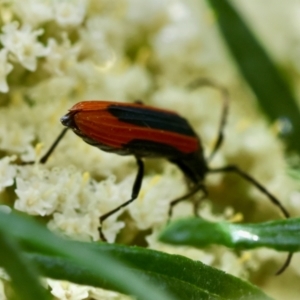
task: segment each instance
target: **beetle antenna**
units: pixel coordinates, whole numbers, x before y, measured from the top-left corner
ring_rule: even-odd
[[[223,143],[224,137],[224,130],[226,123],[228,114],[229,106],[229,94],[227,89],[213,81],[209,79],[205,78],[199,78],[192,82],[188,85],[188,88],[193,89],[204,86],[208,86],[218,90],[221,94],[223,102],[221,117],[218,129],[218,135],[215,144],[211,153],[207,159],[208,162],[211,161],[214,156]]]
[[[55,149],[64,136],[68,130],[70,128],[64,128],[48,150],[41,158],[39,161],[39,163],[43,164],[47,162],[48,159]],[[22,165],[31,165],[35,163],[34,161],[30,161],[26,162],[22,162]]]
[[[68,130],[70,128],[64,128],[56,139],[53,143],[49,149],[40,160],[39,163],[43,163],[42,164],[46,163],[48,159],[57,146],[64,136]]]

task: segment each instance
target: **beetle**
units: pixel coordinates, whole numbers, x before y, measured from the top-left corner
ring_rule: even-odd
[[[252,184],[265,195],[274,205],[278,207],[285,217],[289,219],[289,214],[280,201],[255,179],[235,165],[230,165],[213,169],[208,164],[222,144],[224,135],[224,129],[228,113],[229,101],[228,90],[207,79],[198,79],[190,84],[188,88],[193,89],[200,86],[209,86],[220,91],[223,101],[223,107],[216,142],[210,155],[206,160],[204,156],[203,147],[200,139],[192,128],[188,121],[175,112],[168,110],[160,109],[143,104],[139,101],[135,103],[124,103],[108,101],[83,101],[76,104],[61,119],[61,123],[66,127],[61,133],[48,151],[39,162],[45,163],[50,155],[69,128],[87,143],[104,151],[115,153],[121,155],[133,155],[137,161],[138,171],[132,189],[130,199],[100,217],[99,233],[102,240],[106,240],[102,230],[102,224],[107,218],[132,202],[138,197],[141,188],[144,172],[144,158],[164,158],[176,165],[185,175],[189,183],[189,191],[184,195],[170,202],[169,216],[171,216],[173,206],[202,190],[203,194],[194,204],[194,213],[197,214],[199,202],[208,195],[204,181],[208,173],[230,172],[235,173]],[[292,256],[291,252],[285,263],[277,273],[282,273],[288,265]]]

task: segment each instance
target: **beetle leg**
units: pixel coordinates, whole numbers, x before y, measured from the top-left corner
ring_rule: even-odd
[[[284,263],[279,270],[276,271],[275,275],[279,275],[283,273],[290,264],[293,256],[293,252],[290,252],[287,257]]]
[[[244,172],[236,166],[233,165],[229,166],[231,165],[215,169],[210,169],[207,171],[212,173],[223,172],[233,172],[235,173],[245,180],[251,183],[259,190],[268,197],[271,202],[280,209],[283,214],[286,218],[287,218],[291,217],[289,213],[277,198],[270,193],[265,187],[258,182],[258,181],[248,174]],[[281,268],[274,275],[278,275],[282,273],[289,265],[291,261],[293,254],[294,253],[290,252]]]
[[[203,87],[207,86],[213,88],[217,90],[221,93],[223,104],[220,121],[218,131],[218,135],[212,151],[207,159],[207,161],[211,161],[213,157],[218,150],[221,146],[223,142],[224,136],[224,130],[226,123],[228,114],[229,106],[229,93],[227,89],[213,81],[207,78],[199,78],[189,84],[188,87],[189,88],[193,90],[197,88],[198,87]]]
[[[194,209],[195,215],[198,215],[197,211],[200,203],[202,199],[203,199],[207,196],[207,192],[206,188],[202,182],[199,182],[187,193],[184,195],[176,199],[171,201],[170,204],[168,214],[170,220],[174,206],[192,196],[196,193],[201,190],[203,191],[204,195],[201,197],[195,202],[194,203]]]
[[[114,209],[101,216],[100,215],[99,221],[100,219],[100,227],[98,228],[100,237],[103,241],[107,241],[107,240],[103,233],[102,229],[102,225],[105,220],[110,216],[117,212],[118,211],[122,208],[128,205],[132,202],[137,198],[141,188],[144,172],[144,164],[142,160],[140,158],[136,157],[137,164],[138,166],[138,170],[132,190],[131,197],[128,201],[127,201],[120,205]]]
[[[206,186],[203,185],[201,189],[203,193],[204,194],[200,197],[195,198],[194,202],[193,200],[194,208],[193,206],[194,214],[196,217],[200,217],[199,216],[198,210],[199,212],[199,206],[202,201],[202,200],[206,199],[208,195],[208,190],[207,192]]]
[[[280,209],[283,214],[286,218],[290,217],[289,213],[277,198],[271,194],[268,190],[255,179],[253,177],[246,173],[236,166],[232,165],[228,166],[227,166],[215,169],[210,169],[207,171],[211,173],[228,172],[233,172],[235,173],[245,180],[251,183],[259,190],[268,197],[271,202]]]

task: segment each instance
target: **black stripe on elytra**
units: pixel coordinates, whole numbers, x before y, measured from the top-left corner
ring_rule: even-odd
[[[128,144],[123,144],[123,149],[141,158],[145,157],[162,158],[167,158],[180,157],[184,155],[181,151],[174,147],[170,145],[162,143],[151,141],[139,139],[134,139],[127,143]]]
[[[121,121],[142,127],[147,127],[152,129],[156,129],[168,131],[188,136],[196,137],[197,136],[187,121],[183,118],[175,114],[159,111],[149,109],[142,106],[138,106],[132,107],[128,106],[120,106],[112,104],[113,105],[109,105],[107,109],[110,113]]]

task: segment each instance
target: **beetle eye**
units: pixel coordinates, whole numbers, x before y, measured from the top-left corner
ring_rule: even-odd
[[[68,127],[72,128],[77,126],[75,126],[74,117],[73,119],[74,114],[69,113],[67,114],[62,117],[61,118],[60,120],[63,125],[67,127]]]

